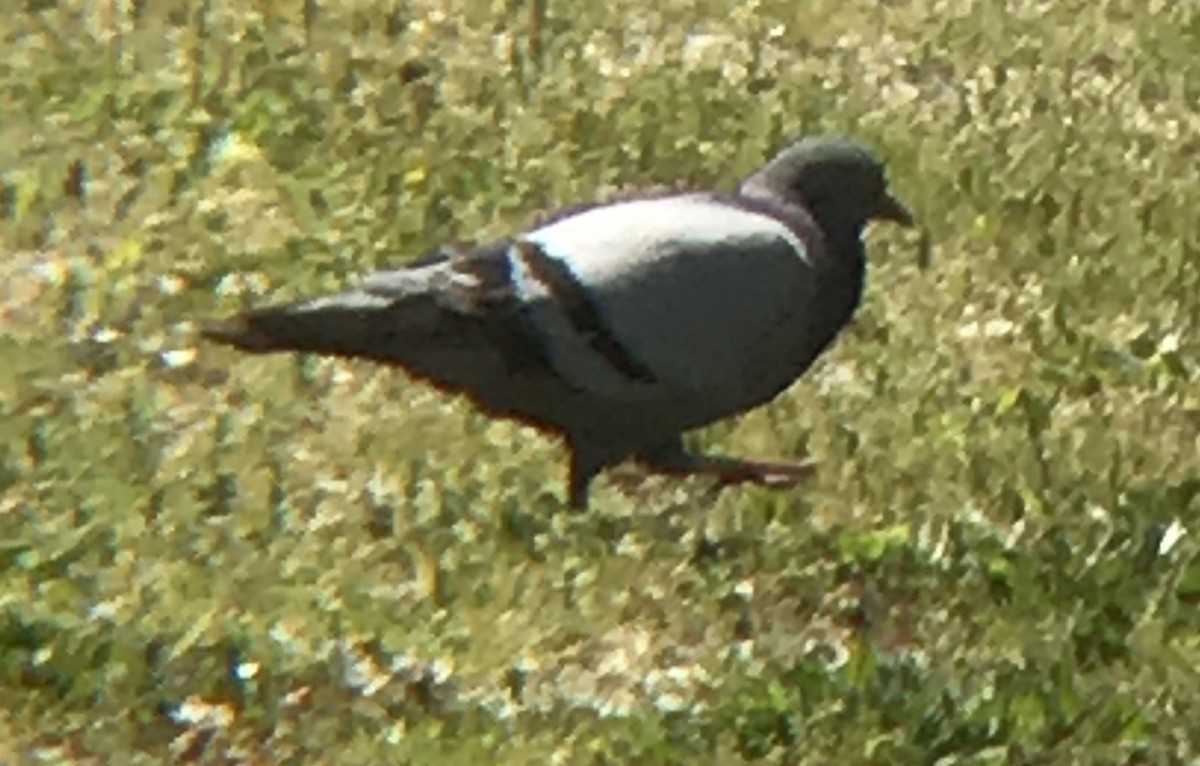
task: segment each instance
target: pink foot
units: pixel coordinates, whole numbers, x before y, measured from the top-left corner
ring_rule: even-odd
[[[811,460],[784,462],[723,458],[710,458],[702,457],[697,459],[696,472],[713,474],[722,485],[730,485],[751,483],[774,487],[798,486],[808,481],[816,473],[816,462]]]

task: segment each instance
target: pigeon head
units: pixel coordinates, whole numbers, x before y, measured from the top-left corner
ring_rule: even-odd
[[[871,219],[889,220],[905,226],[914,225],[913,214],[889,192],[883,164],[867,146],[851,138],[829,136],[799,139],[781,152],[762,168],[742,183],[741,193],[751,196],[783,197],[806,208],[828,234],[857,236]]]

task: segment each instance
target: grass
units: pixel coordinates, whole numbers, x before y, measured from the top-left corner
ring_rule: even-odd
[[[0,44],[0,761],[7,763],[694,763],[1183,764],[1200,758],[1200,543],[1200,186],[1200,10],[1193,3],[812,0],[577,4],[467,0],[345,3],[30,0],[5,23]],[[376,265],[400,263],[445,239],[501,236],[557,205],[589,199],[607,188],[667,181],[727,186],[799,131],[848,131],[870,140],[888,160],[895,189],[923,220],[921,234],[872,231],[869,293],[854,325],[812,373],[769,407],[695,435],[730,452],[816,455],[824,468],[804,492],[726,491],[664,479],[600,481],[589,515],[566,515],[557,445],[366,364],[242,357],[196,343],[195,321],[250,305],[331,288]]]

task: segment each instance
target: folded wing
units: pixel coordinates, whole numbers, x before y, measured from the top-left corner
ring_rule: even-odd
[[[609,398],[634,401],[674,395],[744,396],[761,387],[774,393],[793,376],[787,359],[771,357],[797,351],[803,345],[804,317],[812,308],[815,288],[812,249],[821,246],[815,231],[794,230],[774,217],[702,194],[627,202],[589,210],[537,229],[519,238],[512,252],[514,288],[527,309],[553,367],[575,387]]]

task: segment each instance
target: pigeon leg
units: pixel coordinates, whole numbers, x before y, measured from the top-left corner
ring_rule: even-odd
[[[601,452],[580,441],[569,440],[567,445],[569,453],[568,492],[568,501],[571,508],[577,511],[585,511],[588,507],[588,494],[590,483],[608,462]]]
[[[816,464],[813,460],[785,461],[769,461],[737,458],[715,455],[696,455],[685,450],[680,439],[638,451],[637,461],[654,471],[678,475],[713,475],[723,485],[746,483],[750,482],[770,486],[797,486],[808,480],[815,472]]]

